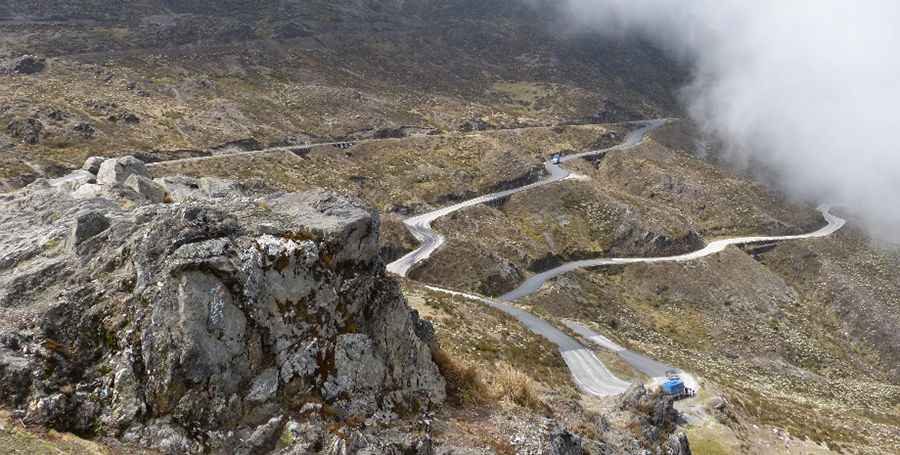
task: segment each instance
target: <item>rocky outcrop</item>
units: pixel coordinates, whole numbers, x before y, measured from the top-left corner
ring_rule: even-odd
[[[6,65],[5,72],[13,74],[29,75],[39,73],[45,69],[46,65],[45,59],[34,55],[23,55],[11,61]]]
[[[107,160],[107,157],[94,156],[88,158],[83,165],[82,169],[91,173],[97,175],[100,169],[102,163]]]
[[[657,392],[648,391],[642,383],[635,383],[619,397],[618,410],[628,422],[627,427],[634,429],[636,439],[642,447],[660,447],[667,454],[691,454],[686,435],[676,434],[674,432],[681,417],[679,412],[674,407],[674,399]]]
[[[104,434],[169,453],[259,453],[271,450],[284,433],[288,415],[308,414],[339,423],[348,419],[391,419],[444,401],[444,382],[431,358],[428,342],[418,335],[424,323],[407,307],[396,283],[386,278],[378,250],[379,219],[360,203],[326,191],[249,196],[218,180],[215,185],[184,177],[169,180],[196,190],[176,203],[157,203],[120,182],[143,176],[137,163],[122,159],[105,161],[99,168],[98,183],[62,188],[41,179],[17,192],[0,196],[0,231],[11,234],[0,237],[0,384],[3,406],[25,410],[25,421],[81,434]],[[202,197],[214,192],[216,200]]]
[[[149,178],[149,174],[143,161],[137,159],[131,156],[124,157],[106,160],[100,163],[97,173],[97,177],[98,183],[111,185],[125,182],[130,176],[135,175]]]
[[[543,452],[544,455],[581,455],[584,453],[581,438],[564,429],[560,428],[553,432],[551,435],[549,446]]]
[[[19,139],[25,144],[34,145],[40,143],[41,139],[41,135],[44,129],[43,123],[39,120],[35,118],[31,118],[23,119],[19,118],[9,122],[7,126],[7,133],[14,138]]]

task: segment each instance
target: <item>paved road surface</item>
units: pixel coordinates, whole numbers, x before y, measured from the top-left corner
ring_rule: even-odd
[[[221,159],[232,156],[250,156],[269,153],[282,152],[291,152],[309,150],[319,147],[334,146],[345,144],[352,144],[354,145],[387,140],[398,139],[399,138],[387,138],[385,139],[363,139],[304,144],[285,146],[280,146],[248,151],[242,151],[230,153],[222,153],[206,156],[185,158],[161,161],[147,164],[148,167],[162,166],[168,164],[172,164],[203,161]],[[508,132],[523,131],[535,129],[544,129],[551,128],[551,126],[532,126],[528,127],[500,128],[482,131],[484,132],[492,132],[503,131]],[[576,157],[599,153],[600,152],[589,152],[569,157],[570,160]],[[622,125],[642,123],[644,122],[621,122]],[[427,136],[410,136],[413,137],[429,137]],[[472,134],[478,134],[481,132],[476,132]],[[613,149],[623,147],[618,146]]]
[[[521,187],[480,196],[463,202],[410,218],[404,221],[410,232],[421,244],[418,248],[386,266],[389,272],[405,277],[414,266],[426,260],[445,243],[445,237],[432,229],[431,224],[434,220],[466,208],[504,198],[516,193],[533,189],[573,177],[573,174],[547,160],[544,165],[548,175],[545,179]],[[614,150],[620,150],[633,147],[641,143],[649,132],[665,124],[668,120],[654,120],[642,124],[640,128],[629,133],[622,144],[606,149],[586,152],[562,157],[560,161],[562,163],[587,156],[601,154]]]
[[[531,331],[544,337],[557,345],[578,387],[587,394],[602,396],[619,394],[627,388],[628,383],[614,376],[593,353],[574,339],[545,321],[509,303],[538,291],[545,282],[560,275],[577,269],[609,265],[689,261],[721,252],[730,245],[815,238],[831,235],[845,225],[845,220],[832,215],[826,205],[819,208],[827,222],[826,226],[814,232],[802,235],[741,237],[714,241],[699,251],[668,257],[636,258],[606,258],[571,262],[531,277],[513,291],[495,299],[428,286],[431,290],[478,301],[497,309],[515,318]],[[517,188],[485,195],[408,219],[404,221],[411,233],[420,243],[419,248],[386,266],[389,272],[405,277],[414,266],[426,260],[445,243],[445,237],[433,230],[430,225],[434,220],[465,208],[503,198],[513,194],[572,178],[573,174],[547,161],[545,165],[548,176],[543,180]],[[569,328],[590,341],[617,354],[637,370],[657,380],[665,377],[666,372],[675,368],[626,349],[577,323],[567,322]],[[668,120],[662,119],[642,123],[641,127],[628,135],[622,144],[608,149],[569,155],[560,159],[561,163],[586,156],[630,148],[641,143],[649,132],[665,124]],[[691,375],[680,371],[687,387],[697,389],[698,385]]]
[[[827,222],[825,226],[818,230],[807,234],[784,236],[764,236],[742,237],[718,240],[712,242],[702,249],[687,254],[665,257],[637,258],[604,258],[569,262],[557,267],[532,276],[515,289],[500,297],[500,300],[513,301],[537,292],[545,282],[558,276],[575,270],[593,267],[642,263],[681,262],[693,260],[712,255],[720,252],[730,245],[736,245],[763,242],[777,242],[791,240],[809,239],[829,236],[843,227],[846,221],[830,213],[830,206],[820,206],[819,210]]]
[[[347,143],[348,141],[332,142],[311,144],[274,147],[256,150],[230,153],[223,153],[206,156],[186,158],[148,163],[146,167],[154,167],[172,164],[205,161],[210,160],[221,159],[233,156],[250,156],[268,153],[279,152],[292,152],[312,149],[317,147],[332,146]]]
[[[593,331],[585,326],[574,321],[563,321],[563,324],[578,335],[605,349],[609,350],[615,353],[633,368],[648,376],[658,383],[663,382],[666,378],[668,372],[676,372],[688,388],[698,391],[699,387],[698,381],[691,375],[673,366],[662,363],[632,351],[628,350],[605,337]]]
[[[453,291],[431,286],[425,286],[430,290],[477,301],[499,310],[515,318],[524,326],[531,331],[542,336],[557,345],[562,357],[570,371],[576,386],[585,393],[597,396],[607,396],[620,394],[625,391],[630,384],[612,374],[590,349],[586,348],[576,340],[545,321],[523,310],[508,303],[472,294]]]

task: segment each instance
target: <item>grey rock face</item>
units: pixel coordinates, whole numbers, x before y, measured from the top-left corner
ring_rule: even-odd
[[[104,231],[110,227],[110,220],[100,212],[94,211],[89,211],[78,216],[75,221],[70,238],[70,245],[77,247],[80,244]]]
[[[18,407],[24,404],[24,400],[28,393],[30,385],[30,363],[26,357],[17,354],[15,351],[4,348],[0,348],[0,395],[7,397],[14,406]]]
[[[247,192],[242,185],[236,182],[210,177],[194,178],[182,176],[167,176],[153,180],[165,189],[173,201],[177,202],[181,202],[189,200],[199,200],[229,198],[241,196],[247,196]]]
[[[96,175],[99,173],[100,167],[103,162],[108,158],[96,156],[92,156],[87,159],[83,165],[82,169]]]
[[[14,138],[21,139],[23,143],[33,145],[40,143],[42,133],[44,129],[44,125],[40,120],[33,118],[28,118],[26,119],[15,119],[9,122],[7,126],[7,133]]]
[[[183,176],[165,176],[153,180],[168,192],[173,201],[180,202],[186,201],[190,199],[195,199],[200,200],[208,198],[207,194],[201,189],[199,180],[194,178]]]
[[[97,181],[101,184],[111,185],[124,183],[130,175],[137,175],[149,178],[149,174],[144,163],[136,158],[129,156],[111,159],[102,162],[100,166],[97,175]]]
[[[581,438],[565,429],[559,428],[551,434],[551,438],[549,446],[543,451],[544,455],[581,455],[584,453]]]
[[[13,65],[13,71],[19,74],[34,74],[42,71],[45,67],[45,59],[30,55],[25,55],[16,60]]]
[[[142,175],[132,174],[125,180],[124,184],[142,196],[148,201],[152,203],[161,203],[167,200],[167,192],[162,186],[150,179]]]
[[[642,446],[661,447],[667,443],[669,437],[675,429],[681,417],[679,413],[674,407],[672,398],[658,393],[651,393],[641,384],[635,383],[619,397],[618,409],[627,412],[627,417],[631,422],[631,426],[640,430],[636,436]]]
[[[26,75],[35,74],[43,71],[46,65],[45,59],[32,55],[24,55],[14,60],[9,66],[9,71],[15,74],[21,74]]]
[[[687,436],[683,433],[678,433],[670,436],[663,449],[665,455],[691,455],[692,453]]]
[[[215,199],[231,196],[240,195],[245,195],[241,185],[236,182],[210,177],[204,177],[200,179],[201,189],[207,197]]]
[[[168,453],[258,453],[269,448],[284,430],[284,417],[327,407],[346,417],[369,418],[372,414],[395,415],[402,409],[421,409],[444,401],[444,382],[431,358],[429,347],[417,333],[418,325],[394,281],[387,278],[377,252],[378,220],[361,203],[324,191],[250,198],[224,189],[215,200],[202,199],[201,185],[187,178],[179,182],[197,186],[197,196],[176,204],[122,204],[105,196],[122,194],[141,202],[143,196],[121,184],[84,184],[72,194],[41,180],[17,192],[0,196],[0,232],[14,233],[0,238],[0,307],[19,309],[35,316],[0,343],[0,392],[14,387],[17,393],[0,393],[1,404],[28,408],[27,421],[64,430],[95,430]],[[141,166],[110,159],[100,167],[106,181],[139,180]],[[94,188],[94,198],[75,197]],[[355,448],[354,443],[335,448],[339,452]],[[55,246],[63,240],[74,248]],[[317,438],[323,447],[332,442]]]
[[[56,179],[49,180],[48,183],[52,186],[61,190],[71,192],[76,190],[83,185],[95,182],[95,175],[89,172],[82,170],[77,170],[67,175]]]

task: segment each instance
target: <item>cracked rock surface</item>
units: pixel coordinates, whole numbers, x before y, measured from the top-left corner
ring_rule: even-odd
[[[430,356],[429,340],[420,338],[422,321],[407,307],[396,283],[386,277],[378,251],[379,218],[359,202],[325,191],[250,196],[229,182],[202,182],[181,176],[177,194],[169,193],[171,185],[153,183],[166,195],[148,198],[122,182],[140,180],[142,164],[128,160],[103,162],[97,184],[72,179],[62,186],[41,179],[21,190],[0,196],[0,386],[2,405],[24,411],[27,422],[87,435],[102,434],[170,453],[259,453],[273,447],[290,415],[314,403],[346,417],[368,418],[374,415],[394,415],[429,407],[445,400],[445,384]]]

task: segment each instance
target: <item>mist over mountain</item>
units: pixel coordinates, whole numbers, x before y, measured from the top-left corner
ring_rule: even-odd
[[[746,166],[759,161],[775,173],[777,183],[799,197],[817,201],[843,203],[863,217],[870,230],[885,240],[900,241],[900,206],[884,202],[900,200],[900,151],[895,133],[900,123],[895,111],[900,101],[900,61],[895,56],[900,43],[900,6],[896,2],[873,0],[853,3],[831,0],[810,4],[775,1],[745,2],[738,1],[612,0],[567,0],[557,13],[563,23],[610,36],[637,34],[652,40],[692,67],[692,80],[680,94],[692,118],[708,133],[723,142],[731,161]]]

